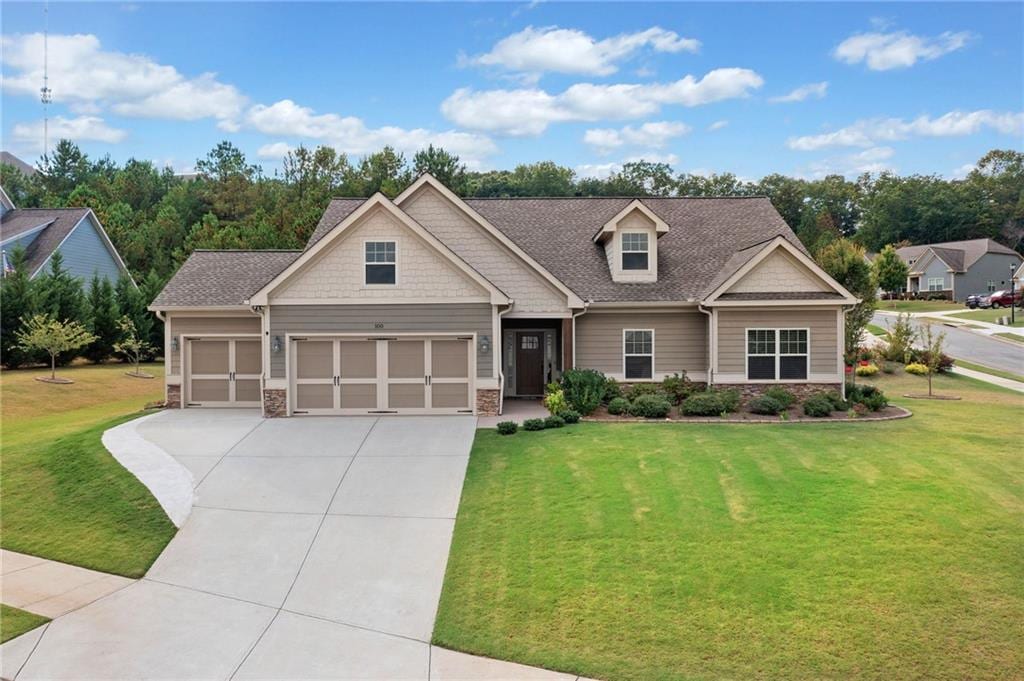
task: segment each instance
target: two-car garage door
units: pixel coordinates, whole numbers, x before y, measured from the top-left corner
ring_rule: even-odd
[[[291,409],[293,414],[423,413],[472,413],[474,402],[474,362],[472,337],[404,337],[392,338],[326,337],[292,338],[290,343]]]

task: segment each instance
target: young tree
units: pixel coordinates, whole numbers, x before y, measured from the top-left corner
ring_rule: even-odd
[[[944,343],[946,335],[944,332],[935,333],[932,323],[926,322],[920,332],[920,337],[923,347],[922,363],[927,367],[928,391],[929,398],[933,396],[933,377],[940,368],[944,351]]]
[[[25,318],[29,317],[37,311],[36,287],[29,277],[26,266],[25,249],[18,247],[8,254],[8,263],[13,267],[0,280],[0,357],[6,366],[14,368],[32,359],[23,352],[19,346],[16,334]]]
[[[86,321],[86,301],[81,280],[71,275],[63,266],[63,257],[59,250],[51,255],[49,271],[36,279],[34,284],[38,294],[38,311],[58,320],[74,321],[84,325]],[[75,355],[64,353],[56,360],[62,366],[72,360]]]
[[[876,289],[872,279],[871,270],[862,247],[847,239],[841,238],[826,246],[817,256],[818,263],[831,276],[861,301],[853,309],[846,313],[845,351],[848,361],[857,353],[864,329],[871,319],[875,310]]]
[[[76,350],[95,341],[95,336],[86,330],[84,326],[76,321],[66,320],[62,322],[44,314],[37,314],[25,321],[22,328],[16,333],[20,348],[30,352],[43,351],[50,355],[51,372],[50,381],[56,383],[55,368],[58,355]]]
[[[118,319],[120,315],[113,288],[107,279],[94,276],[91,283],[89,294],[89,329],[96,338],[94,342],[89,345],[84,354],[91,362],[98,363],[109,358],[114,350],[114,346],[120,334],[118,327]]]
[[[878,287],[887,292],[893,301],[893,307],[895,307],[895,293],[906,284],[909,268],[907,264],[901,259],[892,245],[886,245],[872,263],[874,277]]]
[[[133,366],[132,375],[139,377],[147,377],[151,376],[140,371],[141,358],[152,350],[146,339],[140,335],[133,321],[128,316],[124,316],[118,321],[118,326],[121,333],[121,340],[114,344],[114,350],[128,358]]]
[[[464,195],[466,188],[466,166],[461,163],[458,156],[450,153],[440,147],[435,147],[431,144],[425,149],[418,151],[413,158],[413,172],[417,176],[428,172],[458,195]]]

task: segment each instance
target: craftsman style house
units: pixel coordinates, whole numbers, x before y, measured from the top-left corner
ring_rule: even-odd
[[[424,175],[397,198],[334,199],[303,251],[196,251],[150,306],[165,321],[167,403],[179,407],[261,406],[265,415],[400,413],[497,413],[506,398],[537,396],[568,367],[593,368],[626,383],[656,381],[680,371],[695,381],[760,388],[779,381],[806,390],[841,387],[844,312],[858,301],[815,264],[766,198],[547,198],[461,199],[430,175]]]
[[[1019,267],[1024,259],[1017,252],[990,239],[983,238],[970,240],[910,246],[897,249],[897,254],[909,267],[906,291],[920,296],[941,297],[961,302],[970,295],[991,293],[1009,287],[1014,268]]]

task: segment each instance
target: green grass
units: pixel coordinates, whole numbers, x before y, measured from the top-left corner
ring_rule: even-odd
[[[1024,459],[1020,456],[1023,428],[1018,418],[991,419],[991,414],[1021,413],[1024,397],[964,377],[939,376],[935,390],[964,397],[961,402],[895,400],[915,409],[914,417],[896,422],[771,425],[583,424],[562,429],[505,436],[479,430],[470,460],[434,635],[438,645],[597,678],[628,679],[1014,678],[1024,664],[1024,573]],[[873,380],[892,396],[923,391],[924,379],[899,374]]]
[[[867,330],[874,335],[883,338],[888,338],[888,331],[884,328],[870,323],[866,325]]]
[[[980,372],[999,377],[1017,381],[1024,382],[1024,375],[989,367],[960,359],[955,359],[956,366]]]
[[[9,606],[0,604],[0,644],[8,641],[50,621],[48,618]]]
[[[997,320],[1002,317],[1010,317],[1010,310],[1005,307],[1000,309],[981,309],[956,313],[950,316],[960,319],[993,323],[997,323]],[[1024,327],[1024,310],[1016,310],[1015,315],[1016,322],[1010,326],[1017,327]]]
[[[963,308],[962,304],[956,303],[950,301],[934,300],[899,300],[895,301],[879,300],[877,303],[877,309],[881,311],[914,313],[919,312],[952,311]]]
[[[73,367],[59,373],[77,382],[71,385],[52,385],[32,380],[43,371],[5,371],[0,376],[2,394],[3,474],[0,485],[4,511],[0,520],[0,547],[129,577],[141,577],[174,534],[174,526],[145,487],[107,452],[100,439],[106,429],[135,417],[146,403],[161,399],[162,381],[126,378],[123,365]],[[148,371],[160,374],[162,365],[151,365]]]
[[[1021,344],[1024,344],[1024,337],[1019,334],[1012,333],[1008,332],[999,332],[992,335]]]

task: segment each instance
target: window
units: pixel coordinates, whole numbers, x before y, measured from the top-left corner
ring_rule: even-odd
[[[526,350],[537,350],[539,347],[539,340],[538,336],[524,335],[520,337],[521,345],[521,349]]]
[[[365,285],[394,285],[396,281],[396,241],[367,241],[365,245]]]
[[[626,329],[624,333],[624,379],[651,379],[653,375],[653,330],[632,330]]]
[[[622,270],[649,270],[649,263],[648,233],[622,233]]]
[[[995,292],[996,288],[996,282],[993,280],[988,280],[986,286],[987,292]]]
[[[927,281],[929,291],[940,291],[944,290],[944,278],[940,277],[929,277]]]
[[[747,329],[747,380],[806,380],[808,372],[808,329]]]

